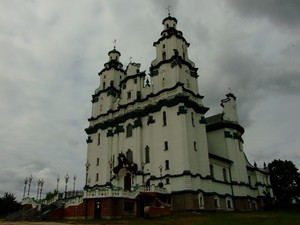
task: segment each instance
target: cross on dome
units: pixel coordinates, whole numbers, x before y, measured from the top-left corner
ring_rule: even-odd
[[[171,6],[169,4],[167,8],[166,8],[168,12],[169,17],[170,16]]]
[[[117,40],[115,38],[113,42],[114,44],[114,49],[116,49],[116,44]]]

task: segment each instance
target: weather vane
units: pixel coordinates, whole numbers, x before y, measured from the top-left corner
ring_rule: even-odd
[[[171,6],[169,4],[167,8],[166,8],[168,12],[169,17],[170,16]]]
[[[113,42],[114,44],[114,49],[116,49],[116,44],[117,40],[115,38]]]

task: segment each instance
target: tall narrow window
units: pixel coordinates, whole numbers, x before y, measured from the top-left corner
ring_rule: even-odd
[[[145,163],[150,163],[150,152],[148,144],[145,149]]]
[[[132,132],[133,128],[132,124],[128,124],[126,128],[126,137],[131,137],[132,136]]]
[[[229,181],[227,179],[227,172],[225,168],[223,168],[223,178],[225,182]]]
[[[197,144],[194,140],[194,144],[193,142],[194,146],[194,150],[197,151]]]
[[[166,111],[163,111],[163,126],[166,126],[167,124],[167,120]]]
[[[127,158],[129,162],[133,162],[133,153],[129,148],[126,153],[126,158]]]
[[[210,164],[210,174],[213,179],[214,177],[214,168],[212,164]]]
[[[132,93],[133,92],[129,91],[127,93],[127,99],[131,99],[132,95],[131,97]]]
[[[219,197],[218,196],[214,196],[214,203],[216,208],[220,208]]]
[[[97,144],[100,145],[100,133],[98,133],[98,140]]]
[[[165,60],[166,60],[166,52],[163,52],[162,55],[162,59]]]
[[[106,87],[106,83],[104,81],[103,83],[103,89],[107,88]]]
[[[233,205],[232,198],[228,197],[226,198],[226,202],[227,208],[228,210],[233,209]]]
[[[165,170],[169,170],[169,160],[165,160]]]
[[[194,120],[194,113],[192,111],[191,114],[192,126],[195,127]]]
[[[248,176],[248,182],[251,187],[251,176]]]
[[[96,173],[96,181],[100,180],[99,179],[99,175],[100,174]]]
[[[168,150],[168,141],[166,141],[165,140],[164,145],[165,150]]]
[[[98,167],[99,163],[99,158],[97,158],[96,166],[97,165]]]
[[[198,196],[198,200],[199,208],[202,209],[203,209],[204,205],[204,200],[203,193],[199,193]]]

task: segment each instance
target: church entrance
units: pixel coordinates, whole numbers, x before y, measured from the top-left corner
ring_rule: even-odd
[[[130,191],[131,189],[131,174],[129,173],[128,172],[124,178],[124,190]]]
[[[96,219],[100,219],[101,217],[101,201],[99,200],[95,200],[94,205],[94,218]]]

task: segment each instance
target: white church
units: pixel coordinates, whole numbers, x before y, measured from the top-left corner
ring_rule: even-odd
[[[262,209],[264,205],[263,200],[267,193],[272,194],[268,172],[266,168],[258,168],[248,162],[243,145],[243,137],[244,129],[239,123],[236,101],[234,93],[228,93],[221,102],[220,114],[207,117],[208,107],[203,104],[203,97],[199,91],[197,67],[189,58],[188,51],[189,44],[181,31],[177,30],[177,19],[169,15],[162,21],[163,29],[159,38],[153,44],[156,50],[156,57],[152,62],[148,74],[144,71],[140,71],[140,63],[130,62],[128,66],[124,67],[120,60],[122,54],[115,48],[108,53],[108,61],[104,64],[104,68],[99,72],[100,82],[92,97],[92,113],[89,119],[89,126],[85,129],[87,142],[86,182],[84,196],[86,214],[87,218],[111,218],[129,215],[136,216],[143,216],[147,207],[160,208],[168,207],[172,210],[238,210],[245,211]]]

